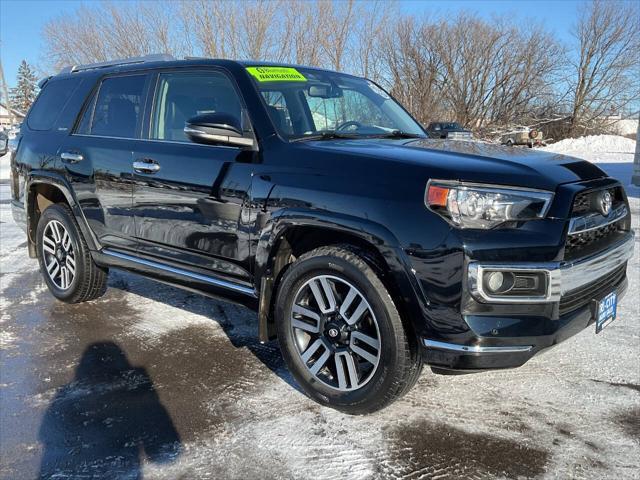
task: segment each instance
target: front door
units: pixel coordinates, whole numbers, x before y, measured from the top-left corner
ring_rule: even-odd
[[[199,268],[236,281],[250,281],[248,240],[239,228],[240,216],[248,192],[251,179],[251,164],[245,161],[252,154],[237,147],[193,144],[184,133],[185,121],[198,114],[222,111],[243,119],[242,103],[232,82],[225,73],[217,70],[181,70],[157,73],[153,107],[150,112],[148,137],[133,153],[135,183],[133,201],[139,253],[157,261],[190,268]]]

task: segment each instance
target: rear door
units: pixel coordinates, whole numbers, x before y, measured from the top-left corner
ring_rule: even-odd
[[[172,71],[159,72],[154,79],[155,93],[151,102],[148,131],[134,154],[134,201],[136,236],[139,242],[138,253],[158,261],[192,269],[199,268],[236,281],[250,281],[249,243],[248,236],[239,226],[241,212],[250,186],[252,153],[233,146],[204,145],[192,143],[184,133],[185,121],[196,115],[213,112],[226,112],[240,119],[246,118],[242,101],[233,81],[225,72],[215,69],[181,69]]]
[[[132,251],[136,249],[134,217],[132,212],[133,174],[132,162],[135,145],[140,139],[143,113],[148,85],[149,75],[137,73],[128,75],[108,76],[101,80],[85,105],[78,124],[73,134],[66,139],[59,152],[61,163],[73,187],[82,210],[89,224],[103,246],[110,246]]]

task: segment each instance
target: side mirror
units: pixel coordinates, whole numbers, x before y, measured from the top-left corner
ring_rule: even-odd
[[[233,115],[222,112],[217,113],[209,113],[196,116],[189,119],[185,125],[184,132],[190,140],[196,143],[217,145],[218,144],[231,145],[245,147],[254,147],[254,139],[244,136],[242,130],[240,120]]]

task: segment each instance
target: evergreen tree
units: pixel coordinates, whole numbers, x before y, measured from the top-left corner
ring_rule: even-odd
[[[17,86],[11,89],[10,94],[12,108],[22,112],[26,113],[36,98],[37,90],[37,86],[36,77],[30,65],[23,59],[18,69],[17,80]]]

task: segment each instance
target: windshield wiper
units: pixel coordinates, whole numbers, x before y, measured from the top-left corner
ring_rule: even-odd
[[[363,138],[362,135],[342,133],[332,130],[326,130],[328,131],[323,131],[316,134],[306,135],[299,137],[291,139],[291,141],[319,140],[338,139],[354,139]]]
[[[407,138],[405,139],[414,138],[427,138],[425,135],[415,134],[407,132],[400,130],[394,130],[378,135],[374,135],[374,137],[379,138]]]

